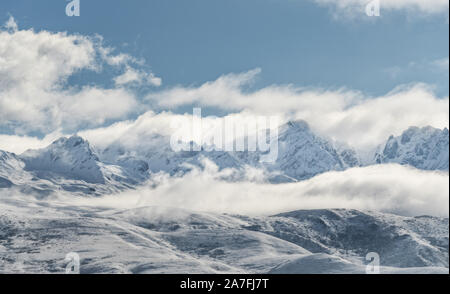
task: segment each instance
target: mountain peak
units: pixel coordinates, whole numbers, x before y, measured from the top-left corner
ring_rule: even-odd
[[[396,163],[410,165],[420,169],[431,170],[448,170],[449,152],[449,133],[447,128],[439,129],[429,126],[425,127],[410,127],[397,137],[391,135],[384,146],[376,153],[375,158],[376,163]]]
[[[281,127],[282,131],[294,130],[299,131],[308,131],[310,130],[309,126],[307,122],[303,120],[295,120],[293,121],[289,121]]]
[[[93,151],[88,141],[77,135],[73,135],[73,136],[66,138],[68,137],[62,137],[53,142],[49,147],[51,146],[60,148],[71,149],[77,148],[80,149],[84,149],[87,151],[91,151],[93,154]]]
[[[52,144],[72,144],[74,147],[83,143],[87,143],[88,142],[81,137],[77,135],[73,135],[68,138],[66,137],[62,137],[54,141]]]
[[[38,172],[41,174],[52,173],[60,174],[72,179],[83,180],[90,183],[104,183],[104,179],[99,159],[87,141],[80,137],[75,135],[68,138],[63,137],[55,141],[50,145],[42,149],[34,150],[29,150],[22,154],[21,157],[25,163],[27,170]]]

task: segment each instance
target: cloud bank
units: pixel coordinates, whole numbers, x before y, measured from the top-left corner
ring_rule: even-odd
[[[173,125],[174,121],[186,125],[192,124],[192,113],[180,114],[174,112],[179,106],[196,105],[202,107],[215,107],[229,111],[224,117],[203,117],[203,123],[206,129],[225,117],[244,122],[250,116],[278,116],[281,123],[299,119],[307,121],[313,131],[322,136],[351,146],[360,151],[372,150],[380,144],[384,143],[390,135],[399,135],[410,126],[444,128],[449,126],[449,97],[440,98],[435,96],[431,87],[424,84],[416,84],[400,86],[385,95],[377,97],[369,97],[361,92],[344,89],[330,90],[295,87],[291,85],[275,85],[252,91],[247,89],[261,70],[257,69],[245,73],[225,75],[197,87],[175,87],[149,94],[146,98],[155,111],[148,111],[131,120],[116,119],[116,122],[104,127],[80,129],[77,133],[99,148],[104,148],[113,143],[119,143],[123,146],[132,150],[144,149],[159,135],[169,137],[175,132]],[[63,103],[61,96],[52,100],[50,95],[35,101],[40,105],[47,105],[56,101],[60,103],[55,114],[49,117],[45,116],[40,120],[28,114],[24,119],[30,119],[29,123],[52,120],[51,133],[62,133],[60,125],[75,125],[80,122],[87,121],[94,125],[101,125],[105,119],[103,114],[113,117],[120,117],[138,104],[125,88],[107,89],[95,89],[91,88],[72,93],[69,100]],[[17,148],[17,144],[10,146],[6,143],[23,139],[40,140],[23,136],[10,138],[4,135],[4,142],[0,145],[0,149],[19,153],[26,149],[39,145],[35,144],[25,148]],[[17,104],[23,100],[11,97]],[[73,118],[76,120],[64,122],[64,118],[69,119]],[[46,114],[44,109],[37,114]],[[32,141],[22,140],[24,144]],[[58,119],[61,114],[66,116]],[[6,96],[0,96],[4,100]]]
[[[277,115],[289,119],[302,119],[307,121],[316,132],[327,137],[343,142],[360,149],[372,148],[384,141],[392,134],[398,135],[410,126],[433,126],[439,128],[448,127],[449,123],[448,97],[442,98],[436,97],[431,88],[424,84],[417,84],[401,86],[383,96],[377,97],[369,97],[360,92],[345,89],[341,89],[333,91],[321,89],[300,88],[289,85],[276,85],[253,91],[247,91],[246,86],[251,83],[261,70],[257,69],[245,73],[225,75],[197,87],[177,87],[148,95],[147,99],[160,108],[174,109],[180,106],[193,104],[205,107],[216,107],[233,112],[242,112],[267,115]]]
[[[82,199],[71,196],[61,198],[64,202],[68,201],[77,205],[100,206],[121,209],[149,206],[180,207],[190,210],[220,213],[232,213],[250,215],[267,215],[302,209],[316,209],[341,208],[378,211],[408,216],[429,215],[448,217],[449,205],[449,180],[448,173],[429,172],[398,165],[381,165],[352,169],[341,172],[330,172],[322,174],[308,180],[296,183],[274,185],[251,182],[228,182],[220,180],[222,176],[230,171],[225,170],[220,172],[210,163],[203,171],[196,169],[182,178],[175,178],[162,175],[154,179],[154,183],[158,183],[156,188],[145,187],[115,195],[111,195],[93,199]]]
[[[124,53],[115,54],[113,48],[104,46],[101,36],[91,37],[74,34],[27,30],[20,30],[12,16],[0,31],[0,126],[13,136],[2,135],[1,149],[18,153],[30,148],[46,146],[49,140],[29,136],[37,131],[41,134],[70,134],[78,132],[96,145],[106,145],[106,142],[121,141],[131,147],[140,148],[159,134],[170,135],[175,131],[171,127],[173,120],[192,121],[189,115],[174,114],[179,107],[193,105],[218,108],[226,111],[228,115],[240,120],[250,115],[278,116],[283,121],[299,119],[307,121],[315,133],[342,142],[361,150],[372,149],[386,140],[391,134],[398,135],[410,126],[431,126],[439,128],[449,127],[448,97],[436,97],[431,88],[423,84],[415,84],[398,87],[391,92],[379,97],[371,97],[359,91],[343,88],[334,90],[300,87],[289,85],[274,85],[255,90],[248,88],[262,70],[258,68],[247,72],[227,74],[198,86],[178,86],[159,91],[153,89],[142,102],[133,91],[136,87],[162,85],[161,79],[151,72],[143,69],[144,62]],[[69,77],[82,71],[101,72],[108,65],[121,72],[113,78],[113,87],[107,88],[96,85],[77,86],[68,84]],[[448,57],[433,62],[436,68],[448,71]],[[212,125],[216,117],[207,117],[204,121]],[[140,114],[137,119],[128,119]],[[153,107],[153,111],[142,113]]]

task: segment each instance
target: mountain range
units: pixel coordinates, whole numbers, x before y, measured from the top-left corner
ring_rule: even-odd
[[[261,152],[186,151],[176,152],[170,148],[169,137],[155,136],[148,148],[132,153],[118,142],[102,149],[93,148],[89,142],[76,135],[69,138],[60,138],[46,148],[35,150],[29,150],[19,155],[0,150],[0,188],[18,187],[25,192],[45,196],[56,190],[62,190],[92,195],[117,192],[135,187],[149,179],[152,174],[163,172],[179,177],[194,167],[202,167],[205,158],[216,164],[219,169],[233,168],[233,172],[227,180],[239,181],[246,167],[254,167],[264,171],[269,182],[276,183],[300,181],[328,171],[339,171],[354,167],[363,166],[356,151],[350,148],[335,147],[343,145],[334,143],[313,133],[305,121],[296,121],[280,126],[278,140],[278,156],[276,161],[271,163],[260,163]],[[442,130],[430,127],[419,128],[411,127],[397,137],[391,136],[377,149],[372,161],[365,165],[393,163],[412,166],[419,169],[449,171],[449,136],[448,129]]]
[[[413,166],[419,169],[428,170],[449,170],[449,130],[446,128],[442,130],[430,127],[419,128],[417,127],[410,127],[398,137],[390,136],[385,145],[375,154],[375,163],[395,163]]]
[[[429,216],[403,216],[380,212],[342,209],[299,210],[264,216],[251,216],[191,211],[176,207],[140,206],[129,209],[119,206],[110,208],[90,202],[98,199],[94,197],[137,188],[151,180],[154,174],[165,173],[178,178],[194,168],[205,168],[205,159],[214,163],[219,170],[230,169],[233,173],[226,173],[225,181],[242,181],[247,167],[264,170],[267,182],[276,183],[301,181],[329,171],[340,171],[365,165],[386,164],[401,164],[424,170],[449,171],[449,134],[447,129],[423,128],[411,127],[397,137],[392,136],[374,152],[373,160],[363,164],[355,150],[317,135],[301,120],[282,125],[279,130],[277,161],[270,163],[259,162],[263,152],[243,152],[197,151],[174,152],[170,147],[170,138],[158,135],[151,138],[145,148],[131,151],[118,141],[100,150],[79,136],[62,137],[43,149],[27,151],[19,155],[0,150],[0,273],[63,273],[66,265],[64,258],[68,252],[76,252],[81,258],[81,273],[259,273],[286,274],[313,273],[366,273],[367,253],[375,252],[380,255],[380,273],[448,273],[448,218]],[[80,197],[57,198],[55,202],[48,197],[59,191],[63,191]],[[36,197],[12,197],[16,191]]]

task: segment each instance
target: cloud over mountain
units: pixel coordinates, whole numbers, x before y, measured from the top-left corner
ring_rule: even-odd
[[[67,81],[71,76],[84,70],[96,72],[101,72],[103,66],[107,65],[128,71],[139,62],[127,54],[114,54],[112,49],[103,45],[101,37],[92,37],[62,32],[36,31],[32,29],[20,30],[12,16],[0,32],[0,124],[18,133],[26,133],[30,131],[39,131],[47,133],[62,127],[72,129],[82,126],[93,126],[100,125],[109,120],[121,119],[133,112],[138,104],[137,99],[131,91],[124,87],[106,88],[96,85],[87,85],[79,87],[75,85],[68,85]],[[160,85],[160,81],[151,73],[140,72],[151,83]],[[131,79],[121,82],[121,86],[127,84]]]
[[[449,193],[448,188],[448,173],[423,171],[408,167],[397,165],[378,165],[361,168],[355,168],[340,172],[330,172],[322,174],[311,179],[295,183],[273,185],[246,181],[237,183],[224,181],[220,179],[227,171],[217,171],[211,164],[206,170],[194,169],[183,177],[177,178],[162,175],[155,186],[145,186],[118,194],[105,196],[95,199],[84,199],[60,196],[67,201],[81,205],[108,207],[121,209],[150,206],[179,207],[196,211],[204,211],[224,213],[236,213],[250,215],[267,215],[299,209],[341,208],[380,211],[409,216],[422,215],[448,216]]]
[[[213,81],[207,82],[197,87],[184,87],[180,86],[148,95],[147,99],[161,108],[175,109],[180,106],[193,104],[205,107],[214,107],[233,112],[245,112],[269,115],[277,114],[285,118],[300,119],[307,121],[313,129],[321,134],[339,141],[345,142],[357,148],[371,148],[382,142],[387,137],[392,134],[398,134],[410,126],[431,126],[439,128],[448,127],[449,122],[448,97],[441,98],[434,95],[432,88],[424,84],[416,84],[400,86],[383,96],[371,97],[361,92],[347,89],[329,90],[314,88],[302,88],[291,85],[275,85],[252,91],[247,89],[260,72],[260,68],[243,73],[224,75]]]

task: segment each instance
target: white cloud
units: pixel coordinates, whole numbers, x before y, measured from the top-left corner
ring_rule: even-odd
[[[114,78],[114,81],[116,85],[121,86],[129,84],[142,85],[146,85],[161,86],[162,82],[161,78],[157,77],[152,73],[149,73],[131,68],[132,67],[127,67],[124,73]]]
[[[114,54],[114,49],[102,46],[102,38],[98,36],[94,38],[64,33],[53,33],[45,31],[20,30],[12,17],[6,25],[8,31],[0,30],[0,125],[23,135],[35,130],[50,133],[61,128],[66,132],[94,128],[107,122],[124,120],[132,113],[145,111],[148,107],[140,104],[132,91],[127,86],[148,84],[158,86],[162,80],[151,73],[132,67],[142,65],[143,61],[122,53]],[[180,106],[194,104],[204,107],[215,107],[229,111],[231,115],[239,118],[248,115],[275,115],[287,119],[305,119],[317,133],[348,144],[359,149],[371,148],[385,141],[390,134],[397,135],[410,126],[424,126],[429,125],[440,128],[449,127],[448,97],[442,99],[435,96],[430,88],[422,84],[399,87],[392,92],[380,97],[369,97],[360,92],[346,89],[330,90],[295,87],[291,85],[275,85],[252,91],[248,89],[261,70],[255,69],[244,73],[225,75],[197,87],[176,87],[148,95],[147,100],[161,109],[174,109]],[[117,122],[110,127],[82,132],[99,144],[99,138],[104,138],[104,142],[109,142],[119,134],[123,134],[130,142],[140,142],[152,137],[152,132],[168,134],[174,130],[170,128],[171,120],[177,117],[188,121],[191,116],[178,116],[166,111],[157,115],[150,111],[134,121]],[[116,88],[107,89],[96,86],[68,87],[66,81],[73,74],[85,69],[99,71],[104,64],[120,67],[124,72],[115,78]],[[438,67],[448,67],[448,57],[433,63]],[[215,118],[204,119],[213,122]]]
[[[406,11],[415,13],[415,15],[423,15],[448,14],[449,4],[449,0],[379,0],[381,15],[383,15],[383,11]],[[312,0],[322,6],[331,7],[333,15],[338,16],[347,16],[352,17],[359,16],[366,17],[365,6],[373,0]]]
[[[270,86],[253,92],[247,91],[243,88],[254,79],[260,70],[254,70],[246,73],[226,75],[197,87],[177,87],[150,95],[146,98],[163,108],[175,108],[180,106],[193,104],[205,107],[216,107],[230,111],[243,112],[267,115],[276,115],[290,119],[302,119],[307,121],[313,129],[323,135],[339,141],[345,142],[358,148],[372,148],[386,140],[389,135],[399,133],[411,126],[425,126],[429,125],[439,128],[448,127],[449,123],[448,97],[444,98],[437,98],[428,86],[420,84],[399,87],[386,95],[378,97],[367,97],[361,92],[344,89],[333,91],[328,91],[321,89],[297,88],[289,85],[285,86]]]
[[[129,63],[139,64],[141,62],[126,54],[113,55],[111,48],[103,47],[101,37],[90,37],[62,32],[56,33],[45,31],[19,30],[12,16],[5,26],[8,30],[0,30],[0,124],[10,128],[19,133],[25,133],[36,130],[46,133],[61,127],[95,126],[110,120],[122,119],[137,109],[138,102],[133,93],[121,87],[108,89],[95,86],[78,87],[67,85],[67,79],[74,74],[83,70],[89,70],[100,71],[103,64],[123,67],[129,70],[134,70]],[[139,70],[140,75],[145,78],[147,82],[157,84],[162,82],[152,74]]]
[[[213,166],[203,171],[195,170],[181,178],[162,176],[155,181],[159,184],[154,188],[144,187],[131,191],[89,200],[70,197],[70,201],[82,201],[78,204],[122,208],[129,208],[149,206],[182,207],[189,210],[223,213],[235,213],[249,215],[266,215],[302,209],[317,209],[338,208],[370,210],[392,213],[409,216],[423,215],[448,216],[449,208],[449,180],[448,173],[442,173],[423,171],[399,165],[378,165],[362,168],[356,168],[341,172],[330,172],[320,175],[308,180],[296,183],[275,185],[247,182],[227,182],[217,179],[226,171],[218,172]]]
[[[105,148],[111,144],[119,142],[123,146],[130,150],[135,150],[140,149],[145,150],[145,146],[152,143],[155,135],[169,136],[173,130],[171,129],[170,124],[175,117],[181,118],[185,116],[163,112],[158,115],[151,111],[148,111],[134,120],[130,120],[118,122],[106,127],[99,128],[81,131],[77,133],[98,148]],[[185,117],[186,121],[190,119],[186,115]]]
[[[192,117],[189,115],[179,115],[168,112],[164,112],[157,114],[151,111],[149,111],[139,116],[136,120],[125,120],[114,123],[108,126],[78,131],[77,134],[88,140],[94,146],[98,148],[105,148],[114,143],[119,143],[129,151],[144,150],[148,146],[154,143],[155,135],[170,136],[174,130],[171,126],[171,121],[176,120],[181,121],[186,124],[192,122]],[[62,130],[57,130],[42,138],[23,135],[0,135],[0,150],[7,151],[19,154],[28,149],[36,149],[45,147],[60,137],[65,136],[69,136],[74,133],[63,132]],[[89,112],[89,103],[104,105],[112,111],[116,108],[120,109],[122,105],[111,105],[104,101],[88,101],[84,102],[85,99],[89,100],[90,94],[78,94],[83,97],[79,98],[80,103],[85,103],[87,114],[76,114],[89,116],[94,115],[97,105],[92,106]],[[73,110],[76,111],[77,107],[76,105]],[[70,105],[66,107],[70,110]],[[101,93],[95,95],[101,95]]]
[[[363,99],[339,111],[335,111],[326,112],[321,116],[318,112],[315,118],[313,113],[304,112],[304,116],[308,116],[307,121],[310,121],[312,126],[322,133],[337,140],[342,141],[359,148],[370,148],[386,140],[390,134],[398,135],[410,126],[431,126],[439,128],[449,127],[449,97],[441,99],[434,96],[431,91],[424,85],[419,84],[417,85],[400,87],[384,96],[370,99]]]
[[[261,71],[260,69],[256,69],[239,74],[232,74],[224,75],[213,81],[207,82],[200,86],[187,88],[179,86],[166,91],[159,92],[148,95],[147,99],[154,102],[160,106],[170,108],[188,104],[197,103],[201,105],[218,107],[224,109],[233,110],[246,107],[246,99],[242,99],[243,95],[241,91],[242,87],[252,82],[253,80]]]
[[[309,89],[300,89],[289,86],[268,87],[254,92],[246,92],[243,88],[256,75],[255,71],[247,74],[225,76],[216,81],[210,82],[197,88],[184,88],[178,87],[174,90],[163,91],[152,95],[153,102],[169,107],[193,103],[203,106],[212,106],[227,108],[230,112],[227,116],[244,122],[248,116],[267,115],[278,115],[281,123],[289,119],[305,119],[314,131],[320,135],[345,143],[356,148],[360,151],[367,151],[385,142],[391,134],[398,135],[411,126],[425,126],[429,125],[439,128],[448,127],[449,121],[448,98],[438,99],[427,86],[422,84],[400,87],[382,97],[366,97],[361,93],[347,90],[329,91]],[[171,124],[175,121],[183,125],[192,125],[192,113],[182,115],[169,112],[156,113],[149,110],[134,120],[120,121],[106,127],[87,129],[77,132],[96,146],[104,148],[113,143],[117,143],[131,150],[145,150],[154,143],[155,135],[170,136],[176,131]],[[76,93],[74,100],[67,98],[67,104],[61,107],[71,114],[78,116],[80,120],[91,118],[96,123],[100,124],[106,119],[97,113],[97,109],[101,108],[110,115],[119,115],[123,109],[134,109],[132,97],[126,100],[127,90],[117,90],[103,95],[103,91],[89,88]],[[203,124],[205,131],[221,117],[203,117]],[[108,99],[116,94],[118,103],[108,103]],[[85,106],[71,105],[72,101],[77,101]],[[64,120],[55,115],[55,119]],[[90,99],[93,95],[98,99]]]
[[[246,125],[247,134],[253,135],[267,127],[264,123],[256,123],[255,118],[252,113],[246,112],[235,113],[229,114],[223,117],[209,116],[203,116],[201,120],[201,127],[204,142],[201,142],[202,136],[196,136],[193,132],[194,122],[192,113],[176,114],[169,112],[154,113],[153,111],[149,111],[139,116],[136,120],[131,120],[118,122],[106,127],[79,131],[78,135],[84,138],[97,148],[102,149],[109,147],[119,147],[133,154],[145,155],[150,150],[163,146],[170,147],[170,139],[172,135],[185,142],[189,142],[193,141],[199,144],[204,144],[211,143],[212,135],[223,136],[223,129],[220,128],[226,120],[237,125]],[[283,122],[281,117],[279,122],[271,120],[270,128],[276,128]],[[223,138],[224,143],[234,140],[233,135],[229,138]],[[250,122],[255,122],[254,126]],[[178,137],[181,133],[183,137]]]
[[[102,59],[109,65],[113,66],[117,66],[126,65],[130,63],[141,63],[144,61],[138,60],[137,60],[133,57],[127,54],[121,53],[115,55],[113,52],[114,52],[114,48],[101,46],[97,49]],[[100,43],[103,41],[103,37],[97,35],[96,37]]]
[[[29,30],[12,31],[0,31],[0,78],[0,85],[2,90],[16,88],[26,87],[50,90],[57,86],[69,76],[78,70],[86,68],[93,68],[95,65],[95,50],[93,42],[86,37],[78,35],[68,35],[65,33],[51,33],[46,31],[36,32]]]
[[[5,151],[11,152],[16,154],[20,154],[29,149],[38,149],[46,147],[54,141],[63,135],[58,131],[47,135],[43,139],[36,137],[28,136],[8,135],[4,135],[0,134],[0,150]]]
[[[133,112],[136,108],[138,104],[133,94],[123,89],[105,89],[94,87],[85,87],[79,91],[68,96],[61,104],[61,111],[59,119],[63,122],[65,118],[73,116],[79,121],[88,122],[91,124],[98,125],[102,124],[109,119],[121,118],[125,114]],[[71,121],[65,121],[65,125],[71,125]]]

